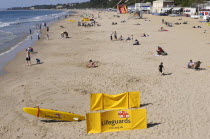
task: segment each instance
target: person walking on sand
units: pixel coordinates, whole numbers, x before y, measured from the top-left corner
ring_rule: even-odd
[[[27,48],[26,50],[26,61],[28,66],[32,65],[31,64],[30,51],[29,52]]]
[[[46,34],[48,41],[49,39],[49,34]]]
[[[40,34],[37,30],[37,39],[40,40]]]
[[[163,75],[164,75],[163,68],[164,70],[163,62],[161,62],[159,66],[159,72]]]
[[[110,40],[113,40],[112,33],[110,36]]]
[[[114,35],[114,36],[117,41],[117,34],[115,30]]]
[[[47,32],[49,32],[49,27],[47,27]]]

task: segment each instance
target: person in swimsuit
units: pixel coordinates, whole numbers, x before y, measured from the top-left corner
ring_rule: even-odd
[[[26,51],[26,61],[28,66],[31,65],[30,50],[29,52],[27,48]]]

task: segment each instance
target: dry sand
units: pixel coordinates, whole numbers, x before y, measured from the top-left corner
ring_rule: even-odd
[[[64,20],[58,22],[50,26],[50,41],[45,38],[36,43],[33,49],[39,53],[32,55],[32,66],[26,66],[25,59],[25,52],[22,52],[17,55],[16,59],[9,63],[6,68],[9,74],[0,77],[0,138],[4,139],[19,138],[29,139],[30,138],[54,138],[58,139],[69,138],[98,138],[102,139],[111,138],[132,138],[155,139],[153,138],[175,139],[179,138],[186,139],[210,139],[210,85],[210,53],[210,30],[206,23],[198,23],[199,19],[194,19],[182,17],[181,21],[178,20],[179,17],[164,17],[165,21],[176,22],[188,21],[188,25],[175,25],[171,28],[166,26],[161,23],[163,17],[148,15],[143,16],[152,21],[145,21],[145,19],[131,19],[127,20],[130,15],[120,15],[120,18],[112,17],[117,13],[109,12],[104,12],[100,13],[101,19],[95,19],[103,26],[97,27],[78,27],[76,21],[75,23]],[[76,122],[48,122],[43,119],[34,117],[23,112],[21,108],[39,106],[42,108],[59,110],[84,115],[89,112],[89,94],[100,92],[111,94],[116,94],[130,91],[141,91],[141,103],[148,112],[148,129],[95,134],[86,134],[86,121]],[[140,41],[141,45],[137,46],[132,45],[133,41],[110,41],[110,35],[113,31],[117,31],[119,37],[122,34],[124,38],[132,35]],[[200,71],[190,70],[185,67],[191,58],[194,62],[198,60],[202,61],[201,67],[207,69]],[[85,67],[86,62],[91,59],[100,62],[97,68],[89,69]],[[170,54],[167,56],[155,56],[157,46],[161,46]],[[158,66],[160,62],[164,63],[165,73],[172,73],[171,75],[161,76],[158,71]],[[66,31],[70,33],[70,39],[63,39],[60,36],[61,31]],[[161,26],[169,30],[168,32],[158,32]],[[36,65],[35,58],[40,58],[43,64]],[[85,11],[93,14],[97,17],[99,11]],[[192,29],[193,25],[201,25],[202,29]],[[70,18],[78,21],[82,17],[76,16]],[[151,35],[145,38],[141,37],[143,33]],[[111,25],[112,22],[118,22],[118,25]],[[63,29],[59,26],[62,25],[67,28]],[[202,32],[207,29],[206,35]],[[125,23],[119,22],[126,19]],[[133,25],[138,23],[142,25]]]

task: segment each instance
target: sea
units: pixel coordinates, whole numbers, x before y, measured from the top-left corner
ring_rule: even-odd
[[[47,26],[63,18],[67,15],[69,15],[73,13],[69,11],[51,10],[31,10],[25,11],[0,11],[0,75],[4,74],[3,67],[11,60],[15,57],[17,53],[26,48],[29,47],[34,44],[37,40],[37,33],[39,33],[40,29],[40,24],[42,29],[45,22]],[[30,32],[31,29],[31,34]]]

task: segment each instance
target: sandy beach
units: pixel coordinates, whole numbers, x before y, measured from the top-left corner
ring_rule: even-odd
[[[206,23],[201,23],[199,19],[193,19],[185,17],[163,17],[144,14],[144,19],[129,18],[130,14],[120,15],[120,18],[114,17],[118,13],[112,12],[86,11],[79,11],[75,15],[55,23],[51,25],[49,35],[51,40],[47,40],[45,34],[33,47],[38,53],[32,55],[32,66],[27,66],[25,60],[25,51],[19,53],[16,58],[7,65],[4,69],[9,73],[0,77],[0,109],[2,114],[0,116],[0,137],[3,139],[24,138],[22,139],[37,138],[75,139],[85,138],[98,139],[119,138],[170,139],[198,139],[210,139],[210,85],[210,57],[209,53],[210,49],[210,30]],[[90,112],[89,103],[90,93],[100,93],[117,94],[132,91],[141,91],[141,107],[147,109],[148,129],[94,134],[86,134],[86,121],[76,122],[50,122],[49,120],[35,117],[27,114],[22,111],[23,107],[37,107],[69,112],[82,115]],[[96,20],[101,26],[86,27],[78,26],[77,21],[82,20],[80,16],[84,12],[94,14],[97,19]],[[119,38],[121,34],[124,39],[132,35],[134,39],[138,39],[141,45],[134,46],[132,41],[128,41],[110,40],[110,34],[115,30]],[[192,69],[187,69],[187,65],[190,59],[203,62],[200,67],[206,69],[198,71]],[[172,28],[162,24],[162,17],[166,21],[174,23],[188,21],[188,24],[175,25]],[[169,54],[166,56],[156,56],[157,46],[161,46]],[[161,76],[158,70],[159,62],[163,62],[166,73],[171,75]],[[98,62],[98,68],[87,68],[85,65],[90,59]],[[61,38],[60,33],[67,30],[70,38]],[[36,64],[35,58],[41,59],[42,64]],[[162,27],[170,31],[162,32],[158,31]],[[148,34],[150,37],[141,37],[144,33]],[[200,26],[203,28],[192,28],[192,26]],[[67,19],[75,20],[76,22],[71,22]],[[112,22],[117,22],[117,25],[112,25]],[[124,19],[127,22],[121,23]],[[97,18],[99,13],[101,18]],[[205,29],[208,33],[203,33]],[[66,28],[60,28],[61,25]],[[134,25],[138,23],[142,25]]]

